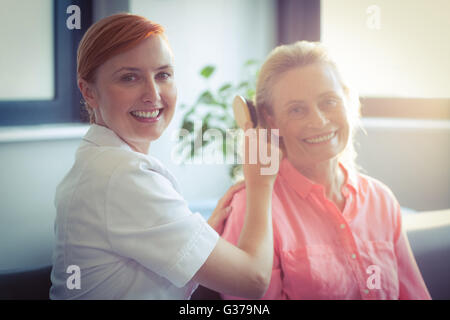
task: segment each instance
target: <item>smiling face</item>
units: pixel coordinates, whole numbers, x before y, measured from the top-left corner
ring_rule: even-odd
[[[272,89],[271,99],[272,103],[272,114],[266,117],[269,124],[274,128],[278,128],[286,149],[288,159],[297,166],[311,166],[335,158],[345,149],[349,140],[350,130],[347,112],[345,107],[346,99],[343,89],[333,70],[329,65],[317,63],[291,69],[281,74],[277,79]]]
[[[109,59],[98,68],[94,83],[89,83],[80,79],[79,86],[87,103],[95,110],[95,123],[107,127],[113,131],[137,152],[147,153],[151,141],[158,139],[169,124],[174,114],[177,95],[177,91],[174,79],[173,58],[167,42],[158,35],[153,35],[142,41],[139,45],[123,53],[117,55]]]

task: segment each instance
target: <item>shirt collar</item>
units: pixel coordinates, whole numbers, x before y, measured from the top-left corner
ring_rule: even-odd
[[[160,160],[152,156],[148,155],[144,155],[140,153],[135,151],[123,140],[113,131],[107,127],[95,124],[91,124],[91,125],[87,132],[83,138],[83,141],[94,144],[98,146],[105,147],[116,147],[134,152],[134,153],[146,158],[150,160],[151,166],[151,170],[156,171],[165,176],[172,184],[177,192],[181,194],[181,190],[177,180],[168,169],[164,166]]]
[[[346,174],[346,178],[345,185],[349,187],[356,193],[358,193],[358,188],[357,177],[356,173],[354,169],[349,168],[342,163],[340,162],[339,164]]]
[[[287,158],[284,158],[281,163],[279,173],[288,183],[302,198],[306,198],[310,192],[314,189],[323,189],[323,186],[314,182],[303,175],[293,166]],[[353,191],[353,192],[357,193],[358,191],[356,180],[356,175],[352,170],[348,170],[340,161],[339,164],[346,174],[346,180],[344,186],[350,187]]]
[[[87,132],[83,138],[83,140],[100,146],[115,147],[124,148],[122,149],[132,150],[130,146],[124,141],[113,131],[106,127],[95,124],[91,124],[91,125]]]

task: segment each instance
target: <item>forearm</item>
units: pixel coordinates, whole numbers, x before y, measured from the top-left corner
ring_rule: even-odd
[[[271,207],[272,194],[273,184],[265,185],[252,185],[247,187],[247,201],[246,214],[242,231],[237,246],[247,254],[253,265],[262,276],[270,278],[273,260],[273,237]]]

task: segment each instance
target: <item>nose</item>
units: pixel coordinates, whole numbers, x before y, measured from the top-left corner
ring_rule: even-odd
[[[329,122],[329,120],[326,115],[319,107],[315,106],[310,111],[307,125],[309,128],[320,129],[327,125]]]
[[[154,79],[147,79],[149,80],[145,81],[143,90],[142,99],[143,102],[155,104],[160,98],[159,90],[159,86],[158,85]]]

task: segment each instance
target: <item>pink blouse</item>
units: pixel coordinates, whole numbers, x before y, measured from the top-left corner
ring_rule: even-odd
[[[274,261],[270,286],[263,299],[431,299],[417,265],[402,227],[400,206],[389,188],[375,179],[361,174],[350,174],[341,163],[346,173],[346,181],[343,185],[342,192],[346,200],[343,212],[332,202],[326,198],[323,186],[314,183],[296,170],[288,160],[284,158],[275,184],[272,202],[274,241]],[[233,244],[237,244],[244,220],[246,204],[246,193],[244,189],[235,194],[231,204],[232,211],[228,219],[222,236]],[[237,299],[236,297],[222,296],[226,299]]]

